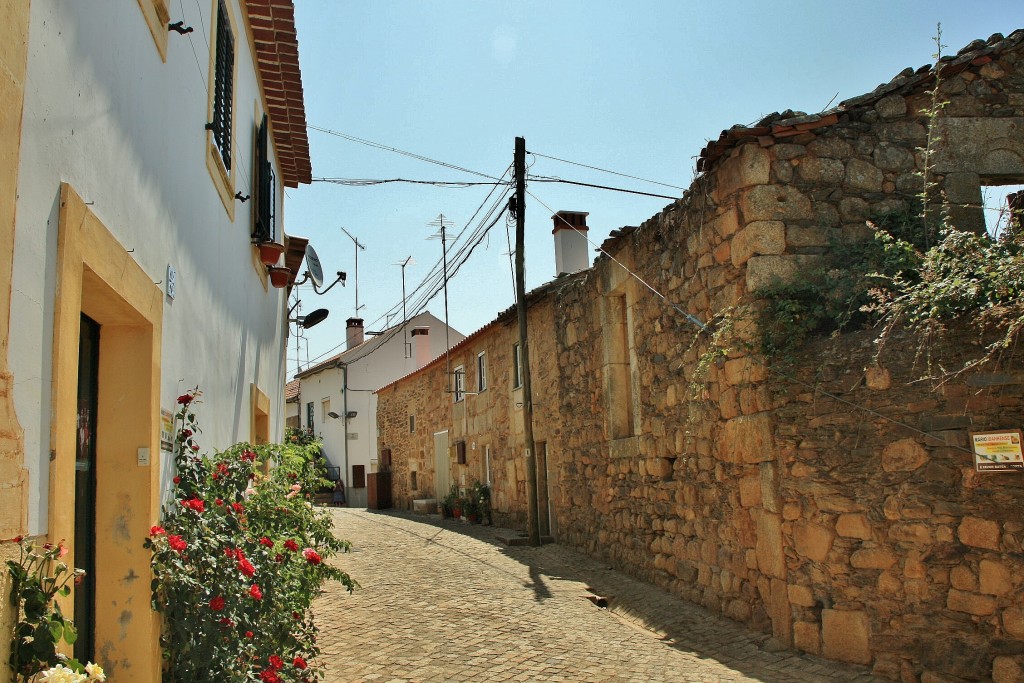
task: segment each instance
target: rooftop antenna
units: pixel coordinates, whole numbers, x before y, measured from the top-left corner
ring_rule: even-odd
[[[440,239],[442,244],[443,263],[444,306],[446,347],[445,351],[446,361],[446,372],[449,384],[449,393],[451,393],[450,340],[449,335],[448,306],[448,295],[447,284],[448,280],[447,269],[446,244],[447,240],[446,233],[446,228],[454,226],[454,223],[446,218],[442,213],[434,220],[427,223],[428,227],[436,227],[439,231],[428,237],[428,239]]]
[[[355,267],[354,271],[355,287],[355,317],[359,317],[359,311],[361,307],[358,301],[358,255],[360,250],[364,250],[367,248],[361,242],[344,227],[339,228],[354,242],[355,250]]]
[[[412,354],[410,345],[408,341],[407,319],[406,304],[406,293],[405,268],[409,265],[413,265],[416,263],[411,255],[405,259],[394,264],[401,267],[402,285],[402,293],[403,297],[402,302],[404,349],[405,357],[410,358]]]

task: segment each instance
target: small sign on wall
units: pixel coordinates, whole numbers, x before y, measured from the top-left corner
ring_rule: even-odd
[[[1002,430],[970,433],[975,462],[976,471],[989,473],[996,472],[1024,472],[1024,451],[1022,451],[1022,442],[1024,435],[1020,429]]]
[[[174,415],[169,409],[161,409],[160,446],[162,451],[173,453],[174,445]]]

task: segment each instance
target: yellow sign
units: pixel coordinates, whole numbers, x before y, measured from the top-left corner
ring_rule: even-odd
[[[161,409],[161,427],[160,432],[161,450],[169,453],[173,453],[174,443],[174,415],[169,409]]]
[[[1022,441],[1024,437],[1020,429],[970,433],[975,459],[976,472],[1024,472],[1024,451],[1022,451]]]

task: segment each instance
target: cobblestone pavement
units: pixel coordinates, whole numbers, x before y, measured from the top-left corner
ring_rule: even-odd
[[[314,604],[323,657],[327,665],[326,682],[443,683],[522,681],[685,683],[714,681],[784,683],[796,681],[874,681],[867,671],[788,651],[771,652],[761,648],[766,637],[602,565],[562,546],[507,547],[497,539],[510,531],[429,517],[351,509],[333,509],[337,536],[352,541],[353,551],[335,561],[362,585],[350,596],[340,585],[331,585]],[[609,597],[610,609],[599,608],[588,596]]]

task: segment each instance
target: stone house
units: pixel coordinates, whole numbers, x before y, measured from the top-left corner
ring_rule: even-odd
[[[915,211],[926,167],[932,182],[927,215],[938,217],[943,202],[956,226],[983,232],[981,188],[1024,183],[1024,29],[973,43],[934,66],[905,70],[877,89],[820,114],[777,113],[752,126],[732,127],[701,151],[698,176],[683,197],[641,225],[614,232],[592,268],[549,290],[552,326],[546,335],[533,326],[530,339],[552,337],[555,348],[537,358],[558,408],[548,440],[548,473],[556,538],[713,610],[768,632],[788,647],[870,667],[880,677],[903,681],[1017,680],[1024,663],[1024,516],[1018,503],[1024,486],[1019,474],[978,474],[968,444],[968,432],[1020,426],[1024,404],[1024,367],[1014,358],[998,373],[966,372],[937,387],[918,381],[915,340],[898,338],[876,364],[870,330],[811,343],[789,369],[773,368],[740,343],[716,362],[707,362],[713,335],[699,329],[727,312],[756,308],[764,286],[799,281],[839,243],[852,244],[870,238],[869,218]],[[947,344],[935,348],[953,368],[970,349],[952,332]],[[738,315],[733,334],[742,341],[756,336],[753,318]],[[429,442],[421,442],[420,466],[430,468]],[[930,91],[937,85],[944,107],[935,109]]]
[[[123,0],[96,3],[20,0],[6,3],[0,29],[0,365],[0,538],[28,535],[67,545],[66,562],[89,572],[62,605],[79,630],[74,656],[100,662],[112,680],[157,681],[161,678],[160,617],[150,606],[150,556],[142,545],[169,494],[173,472],[171,421],[180,394],[198,385],[203,394],[201,446],[212,451],[238,442],[278,440],[283,432],[288,281],[273,283],[258,242],[295,273],[302,262],[306,240],[284,234],[284,188],[311,182],[303,94],[291,0],[210,0],[182,5],[163,0]],[[4,633],[10,634],[15,609],[4,599],[0,612]],[[6,680],[10,639],[0,637],[0,676]],[[18,558],[16,544],[0,545],[1,559]]]

